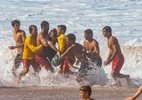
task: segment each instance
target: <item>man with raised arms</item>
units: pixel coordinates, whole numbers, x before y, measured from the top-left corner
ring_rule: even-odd
[[[26,75],[29,71],[30,64],[31,65],[32,65],[33,68],[35,72],[39,72],[40,68],[39,66],[41,66],[35,61],[35,57],[36,53],[40,52],[41,48],[42,50],[42,45],[38,45],[37,47],[36,43],[37,31],[37,27],[34,25],[30,25],[29,30],[30,35],[26,38],[24,45],[24,49],[22,57],[23,67],[23,69],[20,73],[16,82],[17,82],[17,85],[21,79],[22,76]]]
[[[54,50],[58,53],[56,54],[59,54],[58,50],[55,46],[51,41],[47,41],[46,38],[46,37],[48,34],[49,27],[49,23],[46,21],[42,21],[41,26],[41,32],[38,34],[37,39],[37,45],[41,45],[41,44],[46,47],[49,46]],[[42,66],[46,68],[45,69],[50,71],[53,72],[53,68],[50,63],[48,59],[46,57],[46,53],[45,55],[44,49],[41,49],[39,53],[35,55],[37,56],[35,57],[36,61]]]
[[[108,48],[110,49],[108,57],[106,61],[105,60],[103,64],[106,65],[110,64],[112,61],[112,68],[111,75],[114,79],[116,83],[117,86],[121,86],[121,84],[119,78],[126,78],[126,79],[128,83],[129,86],[129,77],[131,76],[122,74],[121,75],[120,71],[124,63],[124,58],[122,53],[121,50],[119,43],[116,37],[112,36],[112,30],[110,26],[105,26],[102,30],[104,37],[106,37],[108,40]]]
[[[87,29],[84,31],[84,35],[85,39],[84,42],[84,46],[87,56],[96,66],[97,67],[101,67],[102,65],[102,60],[100,56],[99,43],[94,39],[93,38],[93,31],[91,29]]]
[[[14,60],[14,63],[12,69],[12,73],[15,78],[17,76],[15,71],[17,70],[17,67],[18,69],[22,60],[22,56],[24,43],[26,36],[25,31],[21,30],[20,27],[20,21],[18,20],[13,20],[11,23],[14,30],[13,31],[13,37],[16,43],[16,45],[14,46],[9,46],[9,49],[14,50],[12,49],[17,49],[17,54]]]

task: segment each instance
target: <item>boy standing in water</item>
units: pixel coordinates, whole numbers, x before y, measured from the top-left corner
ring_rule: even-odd
[[[130,76],[128,75],[121,74],[120,71],[124,63],[124,58],[121,52],[121,49],[118,41],[116,37],[112,36],[112,31],[110,26],[107,26],[102,29],[104,37],[106,37],[108,40],[108,48],[110,49],[108,57],[106,61],[105,60],[103,64],[106,65],[107,65],[112,62],[112,70],[111,75],[114,79],[116,83],[117,86],[121,86],[121,84],[119,78],[126,78],[128,84],[129,86],[129,80],[128,80]]]
[[[12,49],[17,49],[17,54],[14,60],[14,63],[12,69],[12,73],[15,78],[17,76],[15,70],[16,72],[17,68],[19,68],[22,58],[23,49],[24,43],[26,36],[25,31],[21,30],[20,27],[20,21],[18,20],[13,20],[11,23],[14,30],[13,31],[13,37],[16,43],[16,45],[14,46],[9,46],[9,49],[14,50]]]
[[[81,86],[80,90],[79,88],[79,93],[81,100],[95,100],[92,98],[90,98],[92,91],[90,86],[86,85],[85,86]]]

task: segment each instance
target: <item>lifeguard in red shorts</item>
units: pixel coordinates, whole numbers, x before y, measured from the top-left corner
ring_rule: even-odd
[[[108,48],[110,49],[108,57],[106,61],[105,60],[103,64],[106,65],[107,65],[112,62],[112,70],[111,75],[114,79],[116,82],[116,84],[117,86],[121,86],[121,82],[120,84],[119,78],[126,78],[126,79],[128,83],[129,86],[129,77],[131,76],[122,74],[121,75],[120,71],[124,63],[124,58],[121,52],[121,49],[118,41],[116,37],[112,36],[112,31],[110,26],[107,26],[102,29],[104,37],[106,37],[108,40]]]
[[[24,45],[24,49],[22,57],[23,67],[23,69],[20,73],[17,80],[17,84],[18,84],[21,78],[21,76],[22,76],[28,73],[29,72],[29,68],[31,64],[32,66],[36,73],[37,72],[38,72],[40,68],[39,65],[35,60],[35,54],[39,52],[42,48],[42,45],[36,46],[37,29],[38,28],[34,25],[30,25],[29,30],[30,34],[26,39]]]

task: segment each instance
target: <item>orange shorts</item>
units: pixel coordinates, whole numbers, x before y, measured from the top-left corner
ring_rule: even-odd
[[[31,67],[30,66],[31,64],[34,70],[35,71],[39,71],[40,67],[40,65],[33,59],[30,60],[26,59],[22,59],[23,66],[27,68]]]
[[[120,72],[121,69],[124,63],[124,57],[121,53],[121,55],[117,55],[113,61],[112,64],[112,70],[116,72]]]

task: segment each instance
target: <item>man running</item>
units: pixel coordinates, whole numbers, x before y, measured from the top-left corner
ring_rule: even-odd
[[[36,53],[41,52],[39,51],[43,48],[42,45],[38,45],[38,46],[36,45],[37,31],[37,27],[34,25],[30,25],[29,30],[30,34],[26,39],[24,45],[24,49],[22,57],[23,67],[23,69],[20,73],[16,82],[18,84],[21,79],[22,76],[26,75],[29,71],[29,68],[31,64],[35,72],[39,72],[40,68],[39,66],[41,66],[35,61],[35,57]]]
[[[26,36],[26,35],[25,31],[21,30],[20,27],[20,21],[18,20],[14,20],[11,22],[13,29],[13,37],[16,43],[16,45],[14,46],[9,46],[9,49],[14,50],[12,49],[17,49],[17,54],[14,60],[14,63],[12,69],[12,73],[14,77],[17,77],[16,72],[17,68],[19,68],[22,58],[23,49],[24,43]]]
[[[84,31],[84,35],[85,39],[84,42],[84,46],[87,56],[96,66],[97,67],[101,67],[102,65],[102,58],[100,56],[99,43],[94,39],[93,38],[93,31],[90,29],[88,29]]]
[[[116,83],[117,86],[121,86],[121,84],[119,78],[126,78],[126,79],[128,83],[129,86],[129,80],[128,80],[130,76],[128,75],[121,74],[120,71],[124,63],[124,58],[122,53],[121,50],[119,43],[116,37],[112,36],[112,30],[110,26],[105,26],[102,30],[104,37],[106,37],[108,40],[108,48],[110,49],[108,57],[106,61],[105,60],[103,64],[106,65],[107,65],[112,62],[112,70],[111,75],[114,79]]]

